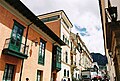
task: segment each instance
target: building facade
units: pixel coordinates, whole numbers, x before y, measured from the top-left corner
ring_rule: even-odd
[[[56,69],[58,72],[61,68],[61,61],[58,61],[52,62],[53,60],[52,61],[53,56],[58,60],[60,60],[61,54],[61,45],[65,45],[65,43],[42,22],[20,1],[18,0],[11,0],[13,1],[7,0],[0,0],[0,40],[1,38],[0,47],[0,81],[24,81],[29,79],[31,81],[49,81],[51,80],[52,68],[52,63],[54,64],[53,69]]]
[[[93,61],[91,56],[87,48],[84,43],[81,39],[79,35],[77,34],[79,33],[75,34],[71,32],[71,38],[70,36],[71,44],[71,53],[70,51],[71,57],[71,68],[72,80],[74,81],[78,81],[82,79],[82,78],[81,74],[82,70],[87,70],[87,69],[92,67],[92,65]]]
[[[110,77],[110,81],[120,81],[120,57],[119,59],[120,55],[119,56],[120,51],[119,51],[120,49],[120,44],[119,46],[120,42],[119,44],[120,37],[119,35],[120,29],[119,27],[120,21],[119,22],[120,17],[120,2],[119,0],[113,1],[115,0],[99,0],[100,8],[101,18],[103,31],[104,41],[104,46],[107,58],[108,58],[108,72]]]
[[[77,35],[71,32],[70,38],[71,42],[71,53],[70,51],[71,57],[71,71],[72,77],[72,81],[79,81],[81,78],[81,69],[82,71],[81,66],[81,55],[82,49],[80,45],[80,42],[78,45]]]
[[[61,40],[63,40],[66,45],[64,46],[62,46],[62,50],[61,63],[61,67],[62,69],[58,72],[56,72],[56,78],[57,76],[56,80],[59,81],[71,81],[71,71],[70,67],[71,63],[70,58],[70,33],[72,26],[72,24],[63,10],[59,10],[59,11],[52,12],[40,15],[39,16],[39,17],[41,20],[42,21],[54,32],[57,36],[61,38]]]

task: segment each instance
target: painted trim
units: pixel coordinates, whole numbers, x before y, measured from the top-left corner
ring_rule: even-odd
[[[72,28],[73,26],[65,12],[63,10],[59,10],[57,11],[51,12],[40,15],[37,16],[40,16],[49,15],[52,16],[50,14],[56,15],[54,14],[60,14],[61,11],[65,16],[69,22]]]
[[[105,48],[106,46],[107,48],[105,41],[105,35],[104,34],[105,34],[104,30],[103,17],[102,11],[101,0],[97,0],[99,1],[99,5],[101,18],[102,26],[103,32],[104,44],[105,55],[106,53],[107,55],[107,52]]]

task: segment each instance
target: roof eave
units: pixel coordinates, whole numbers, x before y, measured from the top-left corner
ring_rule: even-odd
[[[32,12],[19,0],[5,0],[5,2],[6,2],[16,9],[18,12],[19,10],[19,14],[20,13],[24,16],[29,20],[32,22],[38,27],[45,33],[49,36],[55,41],[61,45],[66,45],[57,35],[52,32],[53,31],[49,29],[37,16]],[[29,13],[29,14],[28,15],[28,13]]]

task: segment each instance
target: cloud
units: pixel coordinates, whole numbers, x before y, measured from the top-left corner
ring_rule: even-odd
[[[80,31],[82,31],[86,32],[86,28],[81,28]]]
[[[75,27],[73,27],[72,32],[74,32],[79,33],[80,36],[83,41],[84,43],[85,41],[85,44],[90,52],[100,53],[104,55],[105,55],[104,50],[104,45],[103,38],[102,33],[101,35],[102,30],[96,31],[92,31],[90,32],[95,32],[95,34],[90,34],[92,35],[89,34],[88,36],[83,34],[87,34],[84,32],[82,35],[81,33],[82,32]],[[79,25],[79,27],[80,27],[80,26]]]
[[[104,53],[103,42],[102,31],[100,19],[99,4],[98,0],[30,0],[32,1],[28,0],[21,0],[33,13],[34,11],[34,14],[38,15],[54,11],[59,10],[64,10],[70,20],[73,24],[77,25],[77,27],[74,26],[72,29],[72,31],[80,33],[80,34],[82,38],[85,42],[88,47],[89,50],[90,48],[90,52],[97,52]]]
[[[75,25],[74,24],[75,30],[76,28],[78,32],[79,31],[82,36],[89,36],[89,34],[87,30],[86,29],[86,28]]]

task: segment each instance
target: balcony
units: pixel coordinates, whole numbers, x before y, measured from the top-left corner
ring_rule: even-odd
[[[52,59],[53,57],[52,62],[52,64],[53,72],[54,70],[58,72],[59,71],[61,70],[61,50],[62,50],[59,46],[55,45],[53,48],[53,54]]]
[[[61,63],[57,62],[54,62],[53,65],[53,70],[56,70],[57,72],[61,70]]]
[[[20,42],[16,40],[11,40],[13,39],[9,38],[5,40],[4,49],[3,47],[2,53],[5,54],[17,57],[21,59],[26,59],[28,56],[28,50],[29,46],[26,46],[26,48],[25,53],[23,53],[25,45],[26,44],[20,43]]]
[[[76,67],[76,62],[73,62],[71,66],[72,68],[76,68],[77,66]]]
[[[73,49],[70,50],[71,55],[76,55],[76,49],[75,48]]]

